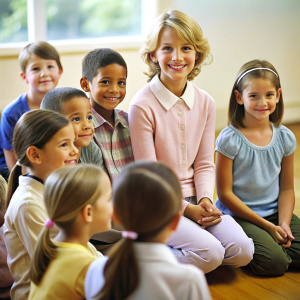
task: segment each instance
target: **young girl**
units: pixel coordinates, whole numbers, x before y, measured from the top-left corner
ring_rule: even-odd
[[[175,231],[181,215],[180,209],[181,205],[181,190],[179,181],[171,170],[162,164],[153,162],[138,162],[127,166],[115,180],[113,186],[113,200],[114,210],[113,217],[115,221],[122,224],[125,231],[122,232],[123,239],[117,243],[107,257],[100,257],[92,263],[87,273],[85,281],[86,299],[112,299],[116,300],[123,299],[211,299],[206,281],[203,272],[193,266],[179,264],[165,243],[169,236]]]
[[[30,284],[29,267],[38,236],[43,227],[47,217],[43,201],[43,183],[48,175],[54,170],[66,166],[72,166],[76,164],[78,152],[73,143],[75,137],[73,127],[67,118],[53,111],[37,109],[26,113],[18,121],[15,128],[13,143],[16,154],[18,160],[9,177],[7,197],[8,207],[5,215],[4,236],[8,254],[8,265],[15,282],[11,291],[11,295],[12,299],[28,299]],[[22,172],[22,166],[28,170],[28,175],[20,176]]]
[[[35,252],[33,258],[31,273],[32,282],[30,292],[29,299],[85,299],[84,290],[84,278],[87,270],[91,262],[101,254],[88,242],[93,234],[100,231],[106,231],[110,229],[112,210],[111,201],[111,186],[110,181],[106,173],[94,165],[83,164],[70,169],[65,168],[54,171],[47,179],[45,183],[44,194],[44,201],[49,219],[45,222],[45,226],[40,234]],[[61,229],[54,242],[50,239],[49,230],[55,224]]]
[[[224,213],[235,216],[236,221],[240,224],[248,236],[253,239],[255,247],[254,257],[250,264],[252,270],[255,274],[273,276],[281,275],[288,269],[289,265],[300,268],[300,220],[293,212],[295,200],[294,190],[293,161],[293,154],[296,147],[295,135],[288,129],[280,124],[283,114],[283,99],[279,76],[273,65],[266,61],[254,60],[243,65],[234,84],[230,98],[229,111],[229,125],[219,135],[216,146],[216,166],[218,199],[216,205]]]
[[[201,28],[193,18],[179,11],[174,10],[168,13],[162,14],[147,39],[142,52],[142,58],[150,66],[149,79],[149,84],[137,93],[131,103],[129,114],[129,123],[135,160],[144,159],[162,161],[174,171],[180,180],[184,199],[182,205],[184,215],[181,219],[177,230],[167,242],[180,262],[194,264],[207,273],[223,263],[237,267],[245,265],[251,261],[253,253],[253,242],[245,234],[242,229],[231,216],[221,216],[221,212],[212,204],[215,178],[214,161],[215,107],[213,99],[204,91],[199,89],[190,82],[200,72],[201,66],[209,56],[210,49],[207,41],[203,36]]]

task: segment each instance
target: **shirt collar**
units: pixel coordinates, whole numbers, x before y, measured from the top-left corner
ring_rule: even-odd
[[[94,127],[97,128],[101,126],[105,123],[110,124],[105,119],[92,108],[93,119]],[[119,110],[118,109],[114,109],[115,124],[115,128],[119,123],[125,128],[129,127],[124,117],[119,114]]]
[[[173,94],[170,90],[166,88],[160,80],[157,74],[150,82],[149,85],[151,90],[160,103],[164,106],[166,110],[168,110],[177,102],[179,98],[184,100],[184,101],[190,109],[192,109],[194,104],[194,90],[193,85],[191,82],[187,81],[187,85],[183,95],[179,97]]]

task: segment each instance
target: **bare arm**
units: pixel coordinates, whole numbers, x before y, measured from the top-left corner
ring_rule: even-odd
[[[3,149],[6,162],[8,168],[11,172],[11,170],[14,166],[16,163],[17,159],[14,151],[13,150],[9,150]]]
[[[281,243],[285,243],[286,239],[283,237],[284,233],[280,226],[276,226],[272,223],[261,217],[245,204],[234,194],[232,189],[233,183],[232,173],[233,161],[219,152],[216,152],[216,180],[217,190],[218,196],[220,200],[233,214],[254,224],[264,229],[270,233],[276,242]]]
[[[287,235],[288,240],[286,244],[282,245],[285,247],[289,247],[291,244],[291,242],[294,238],[291,231],[290,227],[290,223],[292,216],[295,204],[294,181],[294,154],[292,154],[283,158],[281,166],[280,181],[280,189],[278,203],[278,211],[279,209],[278,215],[279,219],[278,221],[278,225],[283,228],[283,229]]]

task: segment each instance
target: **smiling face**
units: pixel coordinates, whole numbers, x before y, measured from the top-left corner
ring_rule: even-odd
[[[77,164],[77,159],[78,149],[74,146],[74,142],[75,136],[73,126],[69,123],[68,125],[62,128],[46,143],[42,149],[37,149],[39,155],[43,174],[40,178],[42,179],[47,177],[51,172],[57,169],[67,166],[73,166]]]
[[[22,79],[29,85],[29,90],[34,93],[38,93],[45,94],[56,87],[60,78],[63,70],[59,68],[55,60],[50,60],[42,58],[34,54],[32,54],[27,64],[25,72],[20,74]]]
[[[179,86],[183,93],[186,84],[188,75],[193,69],[197,58],[197,54],[194,46],[186,42],[180,38],[174,29],[170,28],[165,28],[161,30],[158,38],[157,49],[151,54],[151,58],[154,63],[158,63],[161,70],[160,77],[161,82],[172,92],[178,89]]]
[[[91,107],[90,103],[88,99],[84,97],[74,97],[74,98],[64,103],[62,113],[64,115],[70,120],[75,132],[75,140],[74,145],[77,147],[84,147],[88,146],[93,137],[94,133],[94,127],[92,121],[92,114]]]
[[[239,105],[244,105],[245,114],[244,121],[269,121],[269,116],[275,111],[281,92],[281,88],[277,91],[274,85],[268,80],[261,78],[251,78],[246,86],[243,91],[242,94],[235,90],[236,99]]]
[[[118,64],[114,63],[101,68],[100,68],[98,73],[88,85],[88,89],[85,89],[85,91],[89,91],[91,96],[91,102],[92,106],[99,114],[104,115],[108,112],[104,111],[113,111],[123,100],[126,94],[126,68]]]

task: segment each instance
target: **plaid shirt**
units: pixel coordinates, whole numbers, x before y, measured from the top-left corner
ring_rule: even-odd
[[[126,165],[134,160],[128,123],[128,114],[124,111],[118,109],[114,109],[115,128],[100,115],[92,108],[93,117],[93,121],[95,128],[95,140],[102,152],[103,157],[107,172],[110,177],[111,181],[119,174],[124,167]]]

